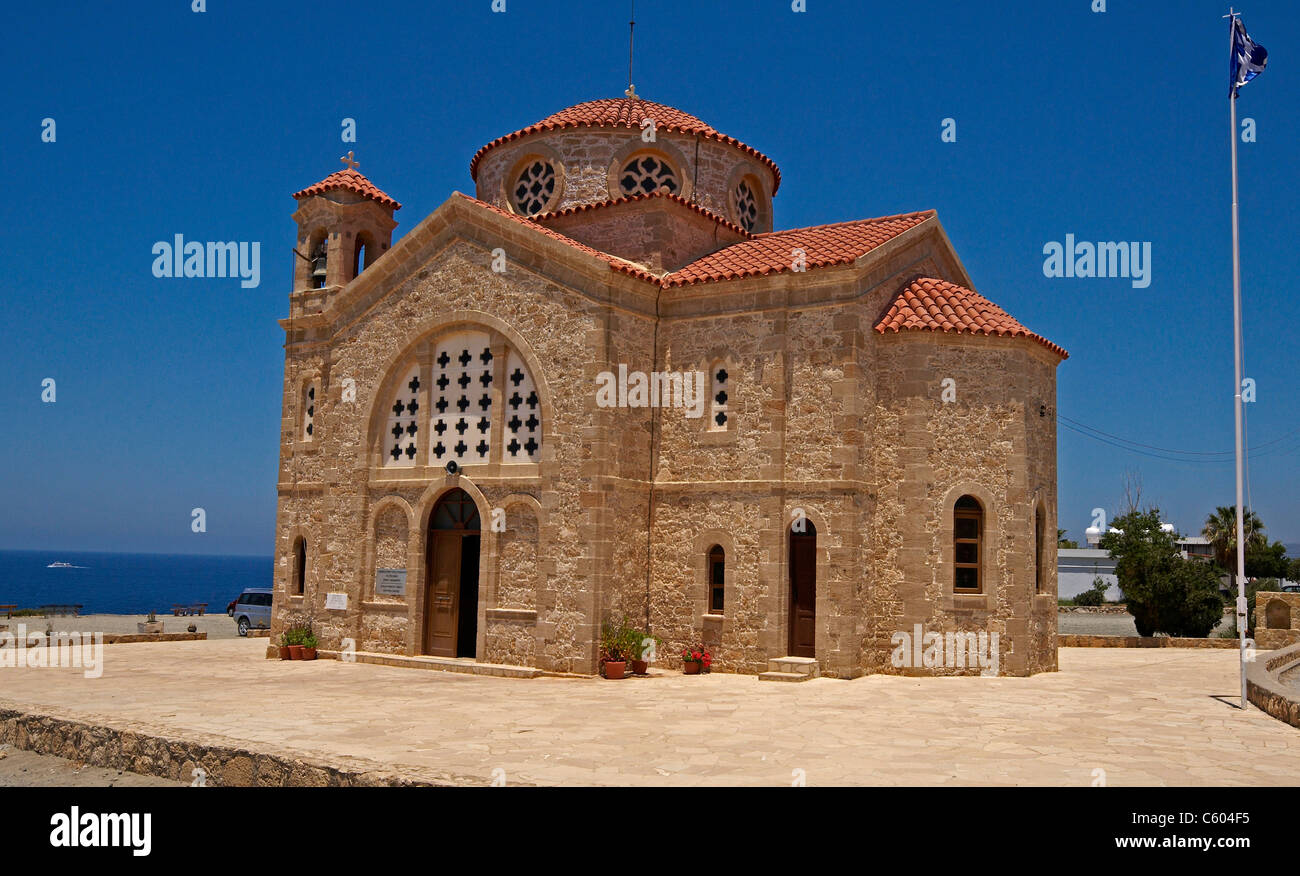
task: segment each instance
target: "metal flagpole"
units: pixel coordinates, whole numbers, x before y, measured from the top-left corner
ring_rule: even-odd
[[[1236,617],[1239,634],[1240,706],[1244,712],[1247,701],[1246,678],[1246,638],[1247,628],[1244,559],[1243,476],[1243,415],[1241,362],[1242,358],[1238,200],[1236,95],[1237,90],[1235,80],[1230,95],[1232,194],[1233,300],[1234,322],[1234,381],[1236,496],[1237,592]],[[1230,7],[1230,53],[1235,51],[1235,14]]]

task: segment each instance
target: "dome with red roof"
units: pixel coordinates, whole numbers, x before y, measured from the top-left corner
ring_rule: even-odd
[[[563,109],[535,123],[488,142],[474,156],[469,167],[480,199],[525,217],[656,193],[675,195],[751,232],[764,232],[772,229],[771,199],[780,185],[780,168],[766,155],[679,109],[633,96],[589,101]]]

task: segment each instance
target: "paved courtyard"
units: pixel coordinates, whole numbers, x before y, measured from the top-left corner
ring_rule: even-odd
[[[788,785],[802,777],[808,785],[1091,785],[1102,774],[1109,785],[1300,785],[1300,732],[1251,707],[1244,715],[1235,708],[1238,684],[1234,650],[1061,649],[1061,672],[1025,679],[868,677],[852,681],[822,679],[800,684],[762,683],[752,676],[667,674],[650,679],[505,679],[327,661],[283,663],[264,659],[265,639],[108,645],[103,677],[89,680],[77,669],[0,669],[0,706],[196,741],[353,767],[393,770],[420,779],[484,785],[501,776],[507,784]]]

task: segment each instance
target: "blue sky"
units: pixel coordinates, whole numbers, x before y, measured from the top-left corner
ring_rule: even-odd
[[[508,0],[505,14],[490,12],[490,1],[278,4],[209,0],[203,14],[178,1],[129,4],[21,4],[7,14],[6,87],[0,93],[9,192],[0,207],[9,242],[0,334],[0,548],[270,554],[273,536],[283,336],[294,236],[292,193],[341,167],[338,155],[355,148],[364,173],[401,202],[400,236],[456,191],[473,192],[467,162],[481,144],[579,101],[620,95],[626,84],[626,3]],[[1097,430],[1155,447],[1208,452],[1233,449],[1229,141],[1225,7],[1202,0],[1109,3],[1106,13],[1090,12],[1090,0],[866,3],[809,0],[807,13],[791,13],[789,1],[640,0],[635,80],[639,94],[690,112],[774,158],[784,173],[774,207],[777,227],[796,227],[935,207],[978,290],[1072,353],[1059,370],[1058,412]],[[1269,71],[1243,90],[1238,112],[1256,121],[1258,142],[1241,145],[1242,251],[1247,375],[1257,380],[1258,402],[1247,407],[1251,445],[1270,444],[1250,465],[1252,502],[1275,538],[1300,543],[1300,401],[1297,396],[1300,248],[1294,244],[1300,97],[1289,47],[1300,45],[1300,14],[1291,1],[1258,0],[1245,10],[1248,29],[1272,53]],[[1209,509],[1233,501],[1231,462],[1174,462],[1124,451],[1061,427],[1059,438],[1060,523],[1079,538],[1095,507],[1116,508],[1125,469],[1140,471],[1146,495],[1183,531],[1197,530]],[[151,245],[179,233],[192,240],[260,241],[263,282],[251,290],[230,279],[155,279]],[[1087,241],[1151,241],[1152,285],[1137,290],[1125,279],[1047,279],[1042,246],[1070,234]],[[342,118],[357,119],[357,143],[340,142]],[[191,508],[206,509],[207,533],[190,532]],[[956,119],[957,142],[940,142],[941,119]],[[57,380],[57,402],[41,403],[41,381]],[[56,142],[41,142],[43,118],[56,119]]]

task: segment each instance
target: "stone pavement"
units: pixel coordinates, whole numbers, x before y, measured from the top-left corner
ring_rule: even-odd
[[[872,676],[852,681],[821,679],[797,685],[763,684],[753,676],[668,674],[648,679],[508,679],[335,662],[283,662],[264,659],[265,640],[206,641],[107,646],[103,677],[88,680],[76,669],[0,669],[0,707],[325,763],[379,769],[421,780],[483,785],[502,775],[506,784],[589,785],[789,785],[802,776],[808,785],[1092,785],[1102,769],[1108,785],[1300,785],[1300,732],[1254,709],[1237,711],[1236,651],[1061,649],[1061,672],[1026,678],[919,678]]]

